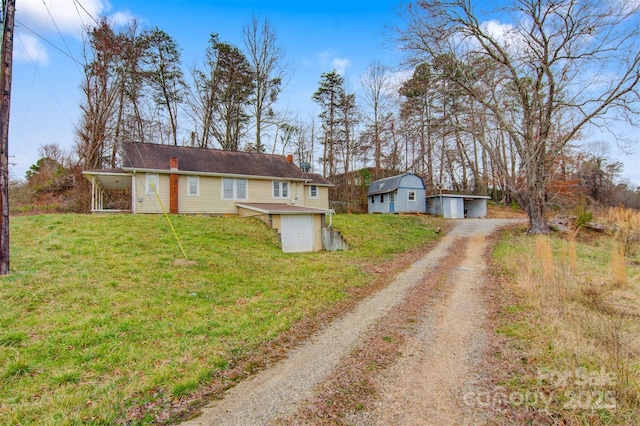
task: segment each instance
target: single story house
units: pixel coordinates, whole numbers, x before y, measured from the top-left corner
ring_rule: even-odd
[[[369,186],[367,194],[368,200],[368,213],[424,213],[426,209],[425,190],[424,181],[418,175],[411,173],[403,174],[382,179],[372,182]]]
[[[320,175],[306,172],[294,165],[292,156],[286,156],[246,152],[129,142],[123,144],[123,159],[121,168],[84,171],[84,175],[91,183],[91,212],[96,213],[116,212],[105,206],[105,192],[109,190],[131,190],[131,210],[125,210],[137,214],[193,214],[228,215],[259,218],[278,231],[282,239],[282,249],[286,252],[318,251],[323,249],[321,228],[326,227],[325,215],[333,213],[329,208],[328,193],[332,183]]]
[[[431,195],[426,197],[427,205],[426,213],[437,215],[452,219],[461,218],[481,218],[487,216],[487,200],[491,198],[489,196],[450,194],[442,194],[438,195]]]

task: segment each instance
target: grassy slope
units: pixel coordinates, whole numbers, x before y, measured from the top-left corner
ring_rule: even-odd
[[[12,275],[0,280],[0,424],[29,424],[119,423],[133,406],[171,396],[180,397],[196,390],[216,373],[305,317],[313,316],[348,297],[350,289],[368,285],[373,278],[366,265],[388,259],[396,254],[428,243],[436,238],[428,218],[411,216],[334,216],[334,226],[342,231],[352,247],[350,251],[283,255],[273,232],[257,220],[184,216],[173,217],[173,222],[191,264],[175,263],[182,255],[165,220],[159,216],[132,216],[44,215],[12,218]]]
[[[640,285],[638,281],[640,274],[638,247],[626,260],[626,284],[617,280],[612,264],[614,238],[610,235],[583,233],[574,243],[558,236],[532,238],[519,231],[504,232],[493,252],[494,294],[498,301],[497,331],[502,340],[496,365],[497,385],[505,387],[486,390],[491,398],[491,408],[499,412],[498,418],[505,424],[630,424],[636,423],[640,402]]]

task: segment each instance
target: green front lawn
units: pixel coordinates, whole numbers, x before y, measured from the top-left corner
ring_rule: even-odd
[[[374,278],[364,265],[385,260],[398,253],[427,244],[435,239],[436,220],[413,216],[334,215],[334,228],[341,230],[351,245],[351,251],[296,254],[282,254],[275,233],[256,219],[173,216],[172,221],[190,263],[185,261],[164,217],[135,215],[53,215],[12,217],[11,228],[11,275],[0,280],[0,424],[28,424],[117,423],[127,421],[127,413],[142,405],[190,396],[212,379],[212,375],[256,351],[258,347],[302,319],[316,315],[351,296],[350,289],[368,285]]]

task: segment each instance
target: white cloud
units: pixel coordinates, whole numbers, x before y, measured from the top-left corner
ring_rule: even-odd
[[[135,18],[132,14],[127,11],[119,11],[110,16],[109,18],[114,24],[119,25],[123,25],[133,21]]]
[[[320,64],[323,68],[325,68],[329,65],[330,61],[330,59],[334,54],[334,52],[330,50],[326,50],[317,54],[318,60]]]
[[[502,23],[497,20],[489,20],[480,24],[481,31],[493,39],[509,52],[516,54],[524,49],[526,45],[522,36],[515,25],[507,23]],[[479,49],[480,47],[478,40],[472,37],[466,38],[466,43],[473,49]]]
[[[42,64],[49,64],[48,50],[54,49],[41,40],[45,39],[58,46],[59,49],[66,50],[70,35],[75,40],[81,40],[83,29],[87,26],[95,25],[95,21],[109,12],[111,7],[107,0],[42,0],[19,0],[16,7],[16,32],[18,40],[14,43],[15,55],[16,60],[31,61]],[[118,11],[109,16],[110,21],[116,24],[123,24],[132,20],[132,15],[127,12]],[[67,41],[61,41],[61,37]]]
[[[394,91],[397,91],[403,83],[410,79],[413,75],[414,71],[413,69],[407,69],[401,70],[391,72],[389,78],[390,85]]]
[[[336,52],[332,50],[327,50],[317,54],[318,61],[323,69],[329,68],[336,71],[340,75],[344,76],[346,70],[351,64],[351,60],[344,58],[340,58],[336,56]]]
[[[60,32],[79,36],[83,26],[94,22],[92,18],[97,19],[109,9],[109,5],[103,0],[83,0],[80,2],[73,0],[23,0],[17,3],[16,12],[16,19],[28,26],[34,31],[39,33],[59,30]]]
[[[510,24],[503,24],[496,20],[492,20],[482,23],[482,29],[488,34],[494,38],[501,40],[508,40],[512,35],[514,27]]]
[[[30,34],[24,34],[24,31],[16,30],[16,37],[14,41],[14,57],[16,61],[26,61],[38,63],[45,65],[49,63],[49,58],[46,50],[38,38]]]
[[[336,70],[337,73],[343,76],[345,75],[346,68],[350,66],[351,63],[350,60],[344,58],[340,58],[334,57],[331,62],[332,66],[332,68]]]

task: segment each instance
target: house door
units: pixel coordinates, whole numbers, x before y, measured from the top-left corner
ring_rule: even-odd
[[[281,215],[281,230],[282,250],[284,253],[307,252],[313,251],[314,242],[313,239],[313,215]]]
[[[389,212],[393,213],[395,210],[395,196],[394,192],[390,192],[392,193],[389,193]]]

